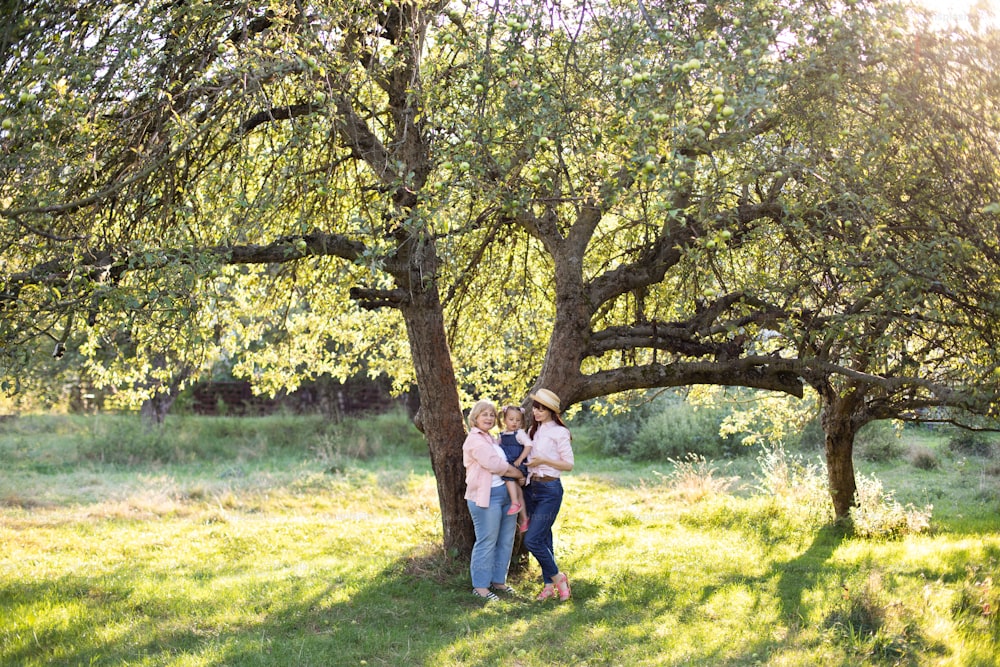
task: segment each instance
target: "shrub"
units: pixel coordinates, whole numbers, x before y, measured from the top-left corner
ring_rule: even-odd
[[[986,435],[980,432],[963,429],[958,429],[948,440],[948,449],[954,453],[967,456],[990,457],[993,452],[993,447],[991,442]]]
[[[805,424],[803,428],[789,438],[786,444],[789,449],[805,452],[822,452],[824,449],[825,437],[820,418],[816,417]]]
[[[905,454],[906,450],[899,433],[892,423],[884,420],[871,422],[860,429],[856,435],[855,444],[856,450],[861,458],[874,462],[888,462],[898,459]]]
[[[738,477],[715,477],[716,468],[702,456],[692,453],[680,460],[669,459],[675,469],[665,476],[667,484],[685,502],[692,503],[727,493]]]
[[[675,403],[666,406],[647,420],[642,426],[629,453],[630,458],[638,460],[657,460],[680,459],[690,454],[714,458],[726,453],[731,454],[740,450],[734,437],[725,438],[719,435],[720,424],[725,415],[723,409],[699,408],[683,403]]]
[[[780,443],[770,447],[764,447],[757,459],[761,470],[757,477],[759,483],[758,489],[780,501],[782,505],[796,507],[804,511],[811,524],[820,525],[832,519],[833,515],[824,465],[820,463],[809,464],[803,461],[801,457],[788,454]]]
[[[855,498],[856,504],[850,511],[854,532],[858,537],[880,539],[892,539],[923,532],[929,529],[932,506],[928,505],[921,510],[909,504],[905,507],[896,501],[892,492],[883,491],[882,482],[873,476],[869,477],[859,476]]]
[[[933,470],[937,468],[939,464],[936,454],[929,448],[922,446],[914,446],[910,452],[910,461],[913,466],[919,469],[926,470]]]
[[[672,395],[639,402],[622,413],[600,414],[584,410],[575,416],[572,425],[574,440],[574,448],[581,447],[584,452],[588,447],[606,457],[623,457],[628,456],[638,433],[649,416],[674,399]]]

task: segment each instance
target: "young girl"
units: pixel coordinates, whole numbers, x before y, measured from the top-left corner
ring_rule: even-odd
[[[509,463],[527,476],[525,461],[531,450],[532,442],[523,429],[524,414],[523,409],[518,406],[509,405],[503,407],[501,413],[504,429],[500,436],[500,445]],[[503,477],[507,487],[512,503],[507,514],[519,514],[518,530],[523,533],[528,529],[528,516],[526,511],[522,489],[517,479],[510,477]]]

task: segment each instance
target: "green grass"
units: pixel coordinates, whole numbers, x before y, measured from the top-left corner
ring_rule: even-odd
[[[715,464],[714,478],[733,476],[732,485],[694,494],[669,463],[639,465],[580,452],[556,530],[557,557],[572,580],[574,597],[567,603],[533,601],[539,573],[534,560],[511,578],[521,592],[515,600],[484,606],[472,600],[466,565],[443,555],[434,481],[419,442],[392,417],[356,424],[327,424],[305,418],[169,420],[163,434],[146,434],[129,418],[21,418],[0,427],[0,665],[21,665],[993,665],[1000,650],[1000,520],[995,467],[990,460],[950,455],[939,439],[916,443],[933,450],[940,462],[933,470],[918,469],[905,460],[858,465],[859,473],[877,475],[902,503],[935,504],[931,532],[891,541],[858,540],[755,488],[753,457]]]

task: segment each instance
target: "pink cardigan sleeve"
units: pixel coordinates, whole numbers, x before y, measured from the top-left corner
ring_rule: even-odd
[[[466,487],[465,499],[472,500],[480,507],[488,507],[493,474],[500,475],[507,471],[508,464],[506,459],[497,452],[491,435],[478,429],[473,429],[468,435],[463,445],[463,462],[466,468]]]

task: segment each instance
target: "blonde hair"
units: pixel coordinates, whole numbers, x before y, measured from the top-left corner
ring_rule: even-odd
[[[496,416],[497,412],[496,407],[493,402],[487,399],[480,399],[475,403],[470,411],[468,418],[468,424],[470,428],[476,427],[476,421],[482,413],[488,410],[492,410]]]

